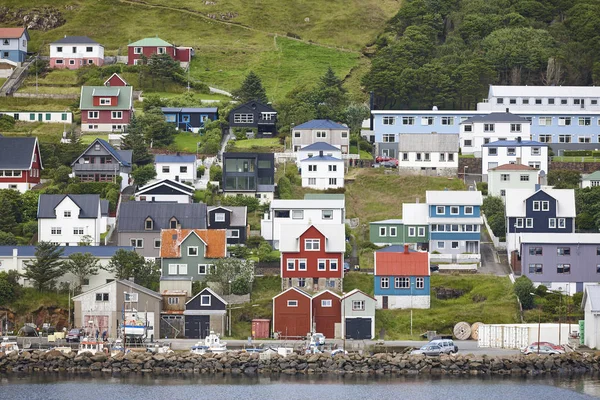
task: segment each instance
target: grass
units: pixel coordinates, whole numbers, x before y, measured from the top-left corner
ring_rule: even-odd
[[[31,313],[42,307],[54,307],[66,309],[68,308],[68,294],[64,293],[57,293],[56,291],[48,292],[40,292],[33,288],[25,288],[20,289],[22,290],[21,294],[17,300],[5,306],[19,316]]]
[[[44,142],[57,142],[61,139],[64,128],[64,124],[52,124],[40,122],[17,122],[12,131],[3,131],[2,134],[6,136],[37,136],[39,141]]]
[[[413,337],[410,336],[410,310],[376,310],[376,330],[385,329],[387,340],[418,339],[419,335],[430,330],[436,331],[440,334],[451,334],[455,325],[459,322],[465,321],[471,324],[475,322],[492,323],[517,323],[519,311],[517,302],[510,279],[488,275],[447,275],[437,274],[431,276],[431,289],[442,287],[463,290],[464,294],[456,299],[444,300],[438,300],[432,293],[430,309],[413,309]],[[355,288],[365,291],[369,294],[373,294],[373,276],[359,273],[348,273],[344,279],[344,290],[347,292]]]
[[[199,134],[196,134],[192,132],[181,131],[176,134],[174,143],[177,150],[183,152],[196,153],[197,149],[197,143],[200,142],[200,138]]]
[[[361,149],[360,152],[360,159],[367,160],[373,160],[373,155],[367,151]],[[350,154],[357,154],[358,150],[357,146],[350,146],[350,151],[349,149]]]
[[[0,78],[0,87],[6,82],[7,78]]]
[[[553,162],[600,162],[600,158],[589,156],[553,156],[552,159]]]
[[[232,141],[233,145],[229,151],[236,152],[282,152],[284,149],[280,142],[278,138],[264,138],[262,139],[250,139],[238,140]]]
[[[81,87],[77,87],[65,86],[67,87],[59,86],[39,86],[36,88],[35,84],[33,85],[24,85],[19,88],[16,92],[23,93],[28,93],[51,94],[60,94],[79,95],[81,91]],[[75,99],[71,100],[75,102]]]
[[[75,100],[71,99],[22,98],[16,97],[0,97],[0,110],[5,111],[61,111],[68,110],[74,104]]]
[[[474,154],[470,154],[462,155],[463,154],[459,155],[459,158],[475,158]]]
[[[38,86],[55,86],[59,85],[68,86],[73,86],[77,84],[77,70],[61,69],[52,70],[43,76],[38,76],[37,80]],[[24,83],[28,85],[35,86],[36,82],[36,78],[34,73],[34,75],[30,75],[25,79]]]
[[[81,136],[81,142],[84,144],[88,145],[92,143],[96,138],[99,138],[108,141],[108,134],[85,134]]]

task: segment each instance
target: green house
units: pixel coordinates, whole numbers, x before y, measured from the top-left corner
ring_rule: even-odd
[[[379,246],[403,244],[405,239],[405,231],[402,219],[387,219],[389,220],[376,221],[370,223],[370,241]]]

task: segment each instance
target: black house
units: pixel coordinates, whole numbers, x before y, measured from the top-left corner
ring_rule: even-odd
[[[218,110],[216,107],[202,108],[175,108],[163,107],[161,110],[165,117],[166,122],[176,125],[178,130],[197,132],[202,129],[203,129],[206,121],[213,121],[218,119]]]
[[[257,138],[272,137],[276,136],[278,134],[276,126],[277,120],[277,111],[268,105],[263,104],[257,101],[251,101],[241,105],[231,111],[229,115],[229,126],[232,128],[257,128]]]
[[[263,201],[263,195],[268,193],[272,194],[274,190],[274,153],[243,153],[231,152],[223,154],[223,165],[222,188],[225,195],[230,194],[253,195]]]
[[[243,206],[229,206],[225,207],[221,206],[211,206],[207,208],[207,215],[208,229],[226,229],[227,231],[226,235],[227,245],[245,244],[247,235],[247,207]]]
[[[210,334],[210,330],[220,334],[225,334],[226,322],[227,302],[209,288],[205,288],[187,302],[184,313],[185,321],[185,338],[203,339]]]

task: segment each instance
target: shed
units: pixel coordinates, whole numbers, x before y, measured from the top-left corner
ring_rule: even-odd
[[[296,338],[305,337],[311,331],[312,311],[312,300],[309,294],[295,287],[291,287],[275,296],[273,299],[273,332],[278,333],[280,337],[289,338]]]
[[[336,332],[336,325],[341,324],[342,320],[341,297],[332,291],[325,290],[313,296],[312,303],[313,320],[315,332],[318,332],[324,334],[326,338],[333,338],[337,337]],[[338,334],[342,334],[340,330]]]
[[[359,340],[366,339],[372,339],[375,335],[375,312],[376,302],[375,298],[363,292],[358,289],[354,289],[342,297],[342,318],[343,320],[342,329],[346,339],[355,339]]]
[[[585,287],[581,306],[584,311],[584,344],[590,348],[596,348],[597,349],[600,344],[600,285],[595,284],[593,285],[588,285]]]
[[[185,334],[186,338],[203,339],[212,331],[223,334],[226,328],[225,322],[228,303],[212,290],[207,287],[201,291],[186,303],[186,307],[184,312],[185,322]]]
[[[252,337],[255,339],[265,339],[269,338],[270,334],[269,328],[270,326],[270,319],[252,319]]]

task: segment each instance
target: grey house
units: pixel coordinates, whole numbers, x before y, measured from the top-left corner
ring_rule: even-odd
[[[358,289],[354,289],[343,296],[341,300],[342,308],[342,316],[343,320],[342,324],[343,336],[348,339],[371,339],[375,337],[375,317],[376,299]]]
[[[106,141],[102,139],[95,139],[81,155],[74,160],[72,164],[73,175],[78,178],[83,182],[116,182],[116,178],[120,176],[122,178],[121,189],[123,189],[129,185],[129,175],[132,169],[132,150],[116,150]]]
[[[145,257],[159,257],[161,244],[161,229],[206,229],[206,205],[202,203],[183,204],[179,203],[159,203],[130,201],[121,203],[118,214],[117,233],[117,242],[129,246],[134,246],[137,252]]]
[[[246,242],[247,234],[247,206],[229,206],[225,207],[221,206],[209,206],[207,209],[207,219],[208,229],[226,229],[227,245],[234,245],[243,244]]]

